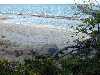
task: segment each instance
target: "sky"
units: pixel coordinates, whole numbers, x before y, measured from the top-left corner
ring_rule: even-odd
[[[75,3],[74,0],[0,0],[0,4],[71,4]],[[76,2],[81,3],[82,3],[82,0],[75,0]],[[99,2],[100,4],[100,0],[97,0]],[[86,1],[88,0],[84,0]],[[94,0],[92,0],[94,1],[96,0]]]

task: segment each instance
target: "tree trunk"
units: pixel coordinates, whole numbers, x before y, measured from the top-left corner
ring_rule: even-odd
[[[98,33],[100,32],[99,29],[100,31],[99,23],[98,25]]]

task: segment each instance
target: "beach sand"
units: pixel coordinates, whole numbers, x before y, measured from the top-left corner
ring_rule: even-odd
[[[1,57],[6,58],[4,57],[11,59],[15,59],[16,55],[15,57],[14,53],[17,49],[18,50],[26,51],[24,54],[27,54],[22,57],[26,57],[24,56],[28,57],[27,56],[29,52],[28,53],[26,50],[30,50],[30,53],[32,49],[33,50],[41,53],[45,53],[48,52],[44,49],[48,49],[48,48],[56,46],[58,49],[58,50],[65,47],[66,46],[68,46],[75,43],[73,41],[78,38],[81,38],[83,34],[79,34],[77,37],[72,30],[63,29],[63,28],[50,27],[47,25],[24,25],[18,24],[6,23],[2,22],[6,20],[6,18],[4,17],[0,17],[0,43],[1,41],[0,46],[1,49],[0,50]],[[4,50],[4,51],[2,50],[3,48]],[[86,36],[85,34],[84,36]]]

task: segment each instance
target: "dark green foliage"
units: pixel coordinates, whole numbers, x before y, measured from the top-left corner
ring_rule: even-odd
[[[100,20],[100,12],[97,12],[95,17],[85,19],[83,23],[85,24],[78,26],[80,27],[75,28],[80,32],[85,33],[90,36],[91,36],[91,38],[83,41],[79,44],[83,46],[82,47],[80,50],[80,48],[76,49],[78,50],[77,53],[78,56],[75,56],[77,57],[72,59],[75,60],[76,60],[76,58],[79,60],[75,62],[78,62],[73,64],[74,61],[71,61],[70,64],[68,64],[66,65],[71,67],[70,70],[73,74],[74,75],[100,75],[100,26],[99,28]],[[95,53],[94,54],[92,53],[91,55],[91,51],[93,51],[93,49]],[[83,55],[85,56],[83,57],[81,57],[80,54]],[[86,55],[90,55],[90,57],[88,56]],[[66,66],[63,66],[63,68],[64,67]],[[67,61],[68,62],[68,58]],[[89,32],[90,31],[92,32]]]
[[[43,58],[36,59],[38,58],[32,59],[28,59],[23,62],[25,63],[11,62],[10,62],[3,60],[0,61],[0,75],[61,75],[62,71],[61,72],[60,66],[59,68],[57,64],[56,66],[56,61],[51,58],[45,57],[47,58],[41,59]]]
[[[63,74],[64,73],[63,75],[99,75],[100,73],[100,59],[99,61],[95,61],[97,60],[93,58],[94,59],[81,59],[78,57],[69,57],[69,58],[61,60],[62,66],[64,70]]]
[[[100,23],[100,12],[97,12],[96,15],[96,19],[97,23]]]
[[[100,22],[100,14],[99,10],[96,14],[96,12],[94,12],[95,14],[96,15],[90,18],[86,18],[83,22],[85,24],[81,25],[80,24],[77,28],[76,26],[76,30],[80,31],[78,32],[87,33],[85,34],[91,33],[89,32],[90,30],[92,34],[92,32],[96,31],[99,32],[100,30],[99,24]],[[98,25],[98,29],[97,27]]]
[[[38,59],[33,60],[35,59],[32,60],[25,60],[25,66],[27,69],[28,71],[29,69],[28,73],[30,71],[37,72],[41,75],[60,75],[60,70],[57,66],[55,60],[54,60],[50,58],[43,58],[45,59],[40,58]]]

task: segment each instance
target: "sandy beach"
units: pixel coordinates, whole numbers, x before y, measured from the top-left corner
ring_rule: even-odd
[[[67,30],[62,28],[50,27],[47,25],[24,25],[18,24],[6,23],[2,22],[7,19],[4,17],[0,17],[1,21],[0,19],[0,36],[1,36],[0,38],[3,39],[7,39],[11,41],[13,43],[17,45],[18,43],[19,45],[19,47],[29,47],[27,46],[34,47],[38,47],[36,46],[40,47],[38,46],[48,44],[53,44],[58,46],[60,48],[64,47],[64,46],[68,40],[72,39],[68,37],[73,35],[72,32],[68,31]],[[4,36],[4,38],[1,37]],[[67,37],[67,41],[66,39]]]
[[[65,47],[66,46],[73,44],[75,43],[73,41],[78,38],[81,38],[83,34],[79,34],[77,37],[72,30],[63,29],[63,28],[50,27],[47,25],[25,25],[17,24],[7,23],[3,22],[8,18],[1,16],[0,19],[0,49],[1,47],[0,53],[1,55],[0,56],[4,58],[7,57],[5,58],[15,59],[16,55],[16,50],[20,52],[21,50],[24,54],[24,56],[23,55],[20,56],[23,56],[22,58],[28,55],[29,54],[31,54],[32,49],[33,50],[39,53],[43,53],[44,54],[49,52],[47,50],[50,48],[55,48],[55,46],[58,50]],[[86,36],[85,34],[84,36]],[[28,51],[29,49],[29,52]]]

